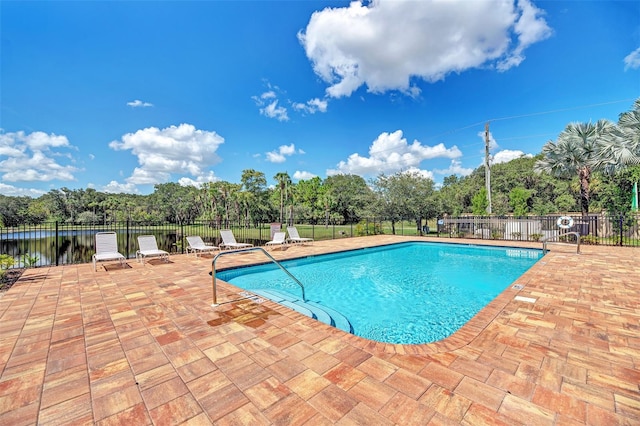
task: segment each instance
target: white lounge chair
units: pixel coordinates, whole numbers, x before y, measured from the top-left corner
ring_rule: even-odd
[[[253,244],[243,243],[238,243],[235,238],[231,230],[220,230],[220,234],[223,241],[220,245],[221,249],[235,249],[253,247]]]
[[[286,233],[284,232],[275,232],[273,238],[273,240],[266,243],[265,246],[275,248],[275,246],[285,247],[286,243]]]
[[[168,262],[169,253],[166,251],[158,249],[156,239],[154,235],[142,235],[137,237],[139,249],[136,253],[136,259],[144,264],[145,258],[148,257],[159,257],[166,262]]]
[[[219,247],[212,245],[205,244],[200,236],[187,236],[186,238],[188,245],[186,249],[187,255],[191,252],[195,254],[197,258],[199,254],[205,252],[212,252],[219,249]]]
[[[289,237],[288,241],[295,244],[304,244],[305,242],[309,242],[311,243],[315,240],[312,238],[306,238],[300,237],[300,236],[296,227],[292,226],[288,226],[287,229],[288,234],[289,232]]]
[[[116,232],[98,232],[95,236],[95,247],[96,251],[92,258],[94,270],[97,271],[96,262],[101,261],[118,260],[123,268],[125,267],[125,256],[117,251],[117,236]]]

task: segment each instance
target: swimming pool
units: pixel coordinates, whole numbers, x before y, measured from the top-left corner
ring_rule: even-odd
[[[349,318],[355,335],[382,342],[407,344],[428,343],[443,339],[456,331],[542,257],[542,250],[420,242],[411,242],[285,261],[281,264],[304,285],[307,299],[336,310]],[[221,271],[216,274],[219,278],[245,290],[274,289],[300,297],[301,290],[289,276],[272,264],[254,266]]]

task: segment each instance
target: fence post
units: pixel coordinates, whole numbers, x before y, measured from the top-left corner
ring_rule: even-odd
[[[56,266],[59,266],[59,258],[58,254],[59,246],[58,240],[59,238],[59,234],[58,221],[56,221],[55,224],[55,256],[56,262],[55,260]]]
[[[623,246],[623,216],[624,215],[620,214],[619,222],[620,236],[620,240],[619,245],[622,246]]]
[[[130,252],[129,236],[130,230],[130,219],[127,219],[126,224],[126,232],[125,245],[127,257],[127,259]]]
[[[180,240],[181,254],[184,254],[184,242],[185,238],[184,229],[184,225],[182,222],[180,225]],[[177,240],[177,238],[175,239]],[[177,243],[177,241],[175,242]]]

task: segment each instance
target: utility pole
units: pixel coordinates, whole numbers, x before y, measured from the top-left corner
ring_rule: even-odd
[[[492,212],[491,191],[490,163],[489,145],[490,141],[489,134],[489,121],[485,125],[485,181],[487,197],[487,212],[490,216]]]

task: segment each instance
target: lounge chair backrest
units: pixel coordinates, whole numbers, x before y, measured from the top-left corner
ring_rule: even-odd
[[[284,232],[275,232],[273,238],[273,242],[284,242],[286,237],[286,233]]]
[[[154,235],[141,235],[143,236],[138,236],[138,240],[139,248],[140,251],[157,250],[158,250],[156,239]]]
[[[287,226],[287,231],[289,234],[291,238],[298,239],[300,238],[299,234],[296,227],[290,226],[288,228]]]
[[[193,247],[202,247],[206,245],[200,236],[187,236],[186,238],[189,245]]]
[[[116,232],[98,232],[95,236],[96,253],[113,253],[118,252],[117,243],[117,236]]]
[[[221,230],[220,233],[222,239],[225,244],[237,244],[237,243],[234,236],[232,231],[230,230]]]

